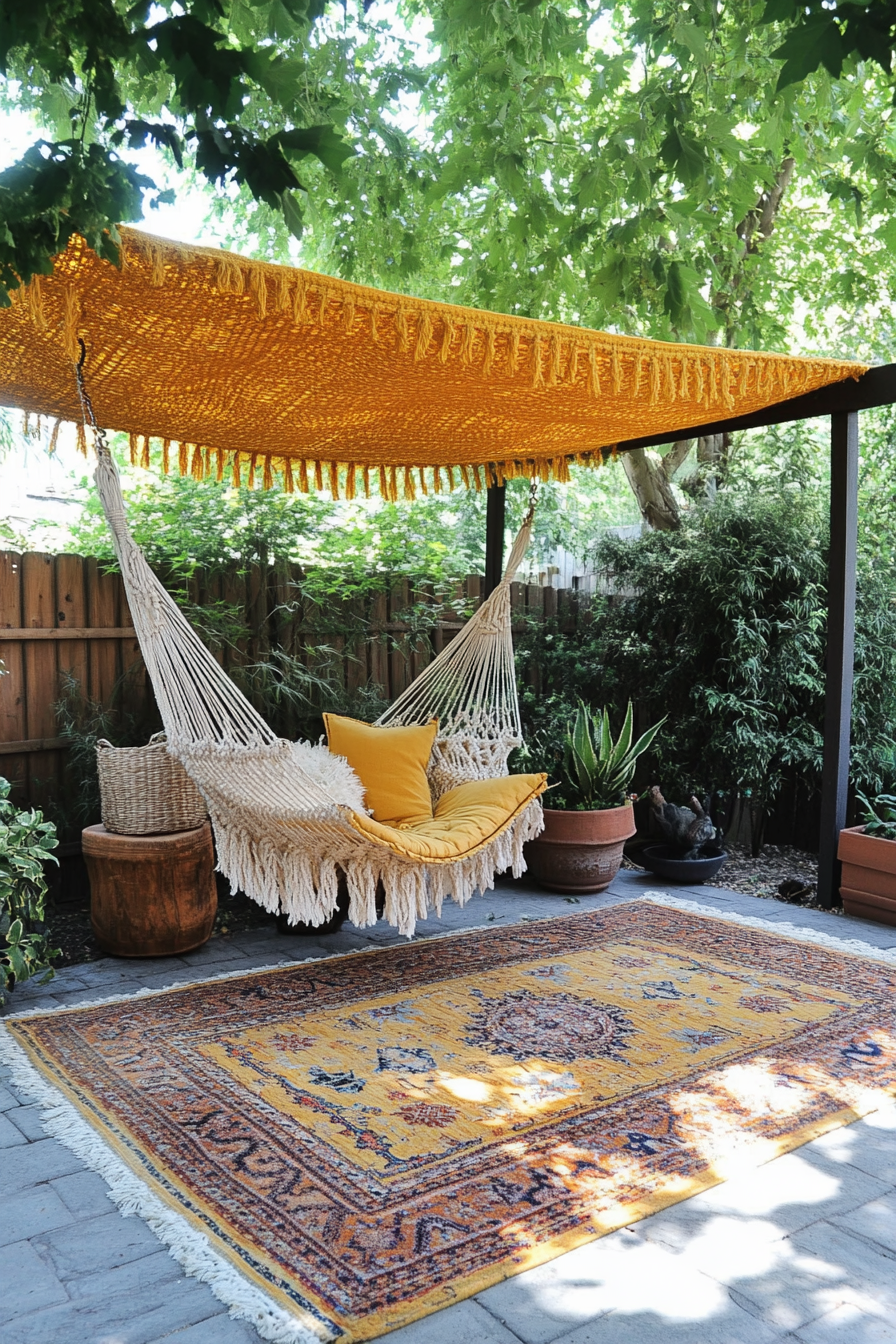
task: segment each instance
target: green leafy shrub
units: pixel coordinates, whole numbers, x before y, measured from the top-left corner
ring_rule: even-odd
[[[575,631],[565,632],[555,623],[531,629],[519,645],[519,665],[523,684],[537,678],[540,687],[523,691],[523,713],[527,734],[542,732],[570,717],[578,698],[622,711],[631,697],[641,729],[665,713],[669,720],[655,751],[656,774],[672,792],[684,795],[720,792],[749,796],[758,813],[766,812],[785,781],[793,781],[811,797],[820,784],[823,740],[827,585],[827,518],[822,491],[809,490],[776,497],[726,498],[688,513],[678,531],[650,533],[632,541],[606,536],[596,548],[598,562],[622,596],[597,598],[584,610]],[[896,695],[896,617],[888,572],[866,554],[860,561],[856,629],[856,667],[851,774],[854,785],[873,792],[884,786],[892,762]]]
[[[42,983],[53,977],[52,959],[60,955],[59,950],[50,947],[44,921],[47,886],[44,870],[46,861],[58,862],[52,852],[57,844],[55,827],[36,810],[20,811],[9,801],[10,784],[0,777],[0,965],[3,971],[0,1000],[4,1002],[15,985],[44,972]]]

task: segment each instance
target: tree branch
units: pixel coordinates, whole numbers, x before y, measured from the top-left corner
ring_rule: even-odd
[[[743,258],[755,254],[761,241],[768,241],[774,229],[775,220],[785,193],[793,176],[795,165],[794,156],[788,156],[783,161],[771,189],[761,193],[756,205],[745,217],[737,227],[736,232],[744,243]]]
[[[674,442],[669,452],[664,455],[662,462],[663,470],[667,481],[671,481],[677,471],[687,458],[694,441],[690,439],[683,439]]]

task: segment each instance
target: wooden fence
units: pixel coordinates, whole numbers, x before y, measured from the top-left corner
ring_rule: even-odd
[[[102,562],[76,555],[0,552],[0,657],[7,675],[0,675],[0,774],[12,782],[17,803],[51,806],[61,792],[68,743],[61,736],[55,707],[68,680],[77,683],[81,696],[100,705],[124,707],[131,722],[152,724],[154,705],[119,574],[105,573]],[[310,602],[302,588],[303,573],[299,565],[253,566],[242,573],[235,564],[229,571],[195,575],[185,596],[200,627],[206,624],[216,656],[229,673],[263,667],[281,649],[350,697],[369,685],[380,686],[387,702],[393,700],[458,631],[482,598],[483,577],[469,576],[446,603],[425,586],[415,589],[406,578],[373,596]],[[566,628],[576,623],[576,594],[535,585],[513,584],[511,601],[521,629],[528,619],[558,617]],[[293,737],[287,708],[278,729]],[[215,639],[214,631],[228,623],[230,639]]]

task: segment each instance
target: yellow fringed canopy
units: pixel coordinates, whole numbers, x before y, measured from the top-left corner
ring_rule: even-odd
[[[57,259],[52,276],[36,278],[0,316],[0,402],[37,415],[78,422],[80,415],[73,365],[81,336],[88,348],[87,378],[100,424],[130,434],[132,460],[148,465],[151,440],[161,441],[164,469],[270,487],[279,476],[287,490],[325,487],[351,498],[374,482],[385,498],[412,497],[429,486],[480,485],[519,475],[568,479],[568,461],[601,462],[617,442],[747,413],[865,372],[866,365],[643,340],[404,297],[290,267],[265,264],[222,251],[177,244],[124,228],[121,270],[100,259],[79,238]]]

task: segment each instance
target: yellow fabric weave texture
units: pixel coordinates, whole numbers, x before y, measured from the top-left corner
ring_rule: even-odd
[[[36,277],[0,315],[0,403],[59,420],[81,421],[72,366],[80,336],[88,346],[87,376],[100,424],[130,434],[133,461],[149,466],[151,440],[161,445],[164,469],[254,486],[328,490],[350,498],[373,487],[389,500],[474,483],[478,488],[517,475],[567,479],[569,460],[599,464],[619,441],[692,427],[755,410],[864,372],[866,365],[649,341],[410,298],[212,249],[184,246],[124,228],[121,270],[98,258],[81,238],[73,240],[49,277]]]
[[[469,781],[445,793],[437,802],[431,819],[421,818],[393,827],[357,813],[351,813],[350,823],[358,832],[391,849],[395,854],[416,861],[452,862],[471,856],[499,835],[527,805],[544,792],[548,781],[545,773]]]
[[[439,724],[434,718],[429,724],[394,727],[381,727],[326,712],[324,718],[329,750],[335,755],[344,757],[360,780],[365,792],[365,803],[377,821],[393,825],[411,818],[430,820],[433,814],[431,796],[426,772]]]

